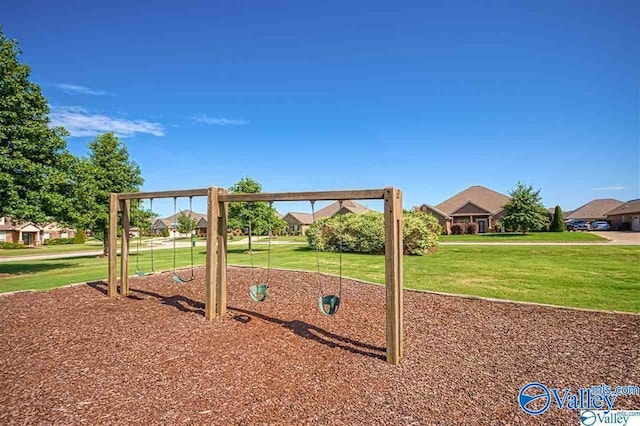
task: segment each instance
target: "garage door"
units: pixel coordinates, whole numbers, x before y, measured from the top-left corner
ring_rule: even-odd
[[[634,216],[632,219],[632,230],[635,231],[640,231],[640,216]]]

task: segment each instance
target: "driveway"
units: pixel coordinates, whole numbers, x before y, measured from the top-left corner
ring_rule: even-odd
[[[600,236],[609,240],[613,243],[618,244],[629,244],[640,245],[640,232],[632,232],[610,231],[589,231],[592,233]]]

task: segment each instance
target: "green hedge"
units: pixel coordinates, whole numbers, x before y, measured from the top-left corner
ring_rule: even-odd
[[[321,251],[339,251],[341,241],[343,252],[383,254],[385,250],[384,214],[372,211],[362,214],[344,214],[341,221],[339,216],[330,218],[323,218],[318,220],[307,230],[306,234],[310,247],[317,247]],[[404,253],[410,255],[424,255],[431,249],[436,247],[442,230],[436,219],[430,214],[419,212],[405,212],[403,229],[404,245]]]
[[[26,247],[24,244],[8,242],[0,242],[0,249],[26,249]]]
[[[57,239],[46,239],[44,242],[45,245],[63,245],[72,244],[76,243],[74,238],[59,238]]]

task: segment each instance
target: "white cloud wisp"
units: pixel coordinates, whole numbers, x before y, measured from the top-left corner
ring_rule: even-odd
[[[96,114],[79,107],[70,107],[52,107],[50,117],[52,126],[62,126],[69,132],[72,137],[80,137],[93,136],[97,134],[112,131],[122,137],[130,137],[135,135],[136,133],[149,134],[156,136],[164,136],[164,127],[159,123],[142,120],[132,120],[108,116],[103,114]]]

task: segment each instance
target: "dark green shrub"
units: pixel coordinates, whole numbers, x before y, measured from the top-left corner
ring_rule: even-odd
[[[170,233],[169,229],[167,228],[162,228],[162,233],[161,231],[162,236],[166,238],[169,237]]]
[[[56,239],[47,239],[44,241],[44,245],[51,245],[49,246],[56,245],[63,245],[74,244],[74,238],[60,238]]]
[[[555,208],[554,216],[549,229],[552,232],[561,232],[566,231],[566,225],[564,222],[563,213],[561,208],[558,204]]]
[[[86,232],[83,230],[79,230],[75,235],[73,244],[85,244],[87,239]]]
[[[26,249],[26,247],[24,244],[8,242],[1,242],[0,245],[0,249]]]

